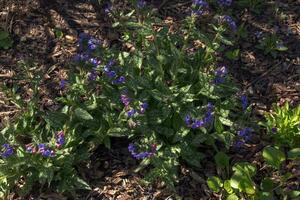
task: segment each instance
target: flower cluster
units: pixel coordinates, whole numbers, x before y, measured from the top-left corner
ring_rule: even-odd
[[[194,0],[192,6],[192,14],[196,15],[200,15],[204,14],[204,12],[208,10],[209,6],[207,2],[203,0]]]
[[[215,79],[213,81],[214,84],[219,84],[224,83],[225,79],[226,76],[228,72],[226,67],[224,66],[221,67],[217,69],[216,68],[215,75]]]
[[[3,158],[7,158],[11,156],[14,152],[13,147],[9,144],[4,144],[2,145],[3,151],[1,154],[1,155]]]
[[[199,120],[200,119],[192,119],[188,114],[185,118],[185,122],[187,126],[192,128],[193,129],[201,128],[202,127],[206,125],[211,123],[213,120],[213,105],[210,103],[208,103],[207,107],[207,111],[204,118]]]
[[[248,142],[251,138],[253,130],[252,128],[247,127],[243,129],[238,131],[238,133],[237,131],[239,137],[241,138],[237,140],[236,141],[234,144],[234,147],[238,149],[239,149],[246,143],[244,142]]]
[[[126,93],[122,93],[124,94],[121,94],[121,98],[120,98],[122,103],[123,103],[125,107],[128,107],[131,101],[131,100]]]
[[[125,83],[126,78],[123,75],[119,76],[118,77],[116,70],[113,70],[112,68],[115,64],[116,62],[114,60],[110,60],[104,67],[104,72],[109,79],[113,79],[112,82],[112,84],[121,84]]]
[[[237,26],[235,22],[232,18],[233,17],[231,17],[227,15],[221,17],[221,22],[225,23],[229,26],[232,31],[236,31],[237,30]]]
[[[125,108],[127,111],[127,117],[129,118],[133,117],[136,113],[140,114],[144,114],[146,110],[148,107],[148,103],[146,102],[141,102],[139,106],[139,108],[135,109],[130,106],[131,100],[131,99],[126,92],[123,92],[123,95],[122,93],[120,99],[123,104],[124,104]]]
[[[88,77],[89,80],[91,81],[96,80],[97,76],[98,76],[97,71],[97,67],[100,65],[101,61],[93,56],[93,52],[99,47],[100,43],[100,41],[96,39],[85,33],[83,33],[79,34],[78,44],[79,46],[79,53],[74,56],[74,61],[79,62],[83,62],[88,63],[93,66],[93,69],[89,72]]]
[[[224,6],[230,6],[232,2],[232,0],[219,0],[217,1],[219,5]]]
[[[146,110],[148,107],[148,103],[144,102],[140,104],[139,109],[130,109],[127,113],[128,118],[129,118],[133,117],[136,113],[143,114],[144,114]]]
[[[89,54],[96,49],[100,45],[100,41],[90,36],[89,34],[85,33],[80,33],[79,36],[78,45],[79,43],[79,51],[84,51],[85,49],[85,45],[87,45],[87,51],[85,53],[88,55]]]
[[[154,143],[151,147],[151,149],[152,150],[138,153],[136,151],[136,146],[134,144],[130,143],[128,147],[128,150],[135,159],[142,159],[147,158],[152,156],[156,153],[157,149],[155,144]]]
[[[27,153],[33,154],[38,153],[45,157],[54,157],[55,155],[55,151],[52,149],[48,148],[46,144],[42,143],[38,144],[37,146],[32,143],[25,145],[26,149],[25,149]],[[56,133],[55,138],[55,144],[56,148],[61,148],[65,143],[65,135],[63,131],[60,131]]]
[[[47,148],[46,144],[42,143],[37,145],[37,149],[35,145],[31,143],[32,144],[27,144],[26,147],[26,152],[29,153],[33,154],[38,153],[45,157],[54,157],[55,155],[55,151],[49,148]]]
[[[48,148],[47,148],[46,144],[40,143],[42,144],[38,144],[38,149],[37,153],[40,153],[42,156],[47,157],[54,157],[55,155],[55,154],[54,150],[52,150]]]

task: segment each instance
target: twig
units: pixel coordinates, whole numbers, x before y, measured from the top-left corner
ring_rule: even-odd
[[[0,78],[9,78],[13,77],[13,73],[10,72],[5,74],[0,74]]]
[[[0,117],[6,116],[11,114],[14,113],[18,112],[20,110],[14,110],[12,111],[0,112]]]
[[[246,88],[246,89],[253,85],[255,83],[262,79],[262,78],[274,70],[275,70],[276,67],[279,66],[280,63],[278,63],[272,67],[258,77],[250,83],[244,87]]]

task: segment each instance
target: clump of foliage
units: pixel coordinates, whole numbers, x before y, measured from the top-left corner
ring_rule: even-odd
[[[291,109],[288,103],[287,103],[282,107],[276,106],[274,107],[274,111],[266,114],[266,122],[262,124],[267,128],[267,130],[268,134],[275,140],[276,144],[277,145],[291,148],[300,147],[300,140],[299,142],[300,136],[300,106],[295,107],[297,108]]]
[[[261,40],[260,39],[258,46],[257,44],[257,48],[263,50],[264,54],[269,54],[275,58],[277,57],[278,52],[287,51],[288,49],[278,37],[274,34],[263,37]]]

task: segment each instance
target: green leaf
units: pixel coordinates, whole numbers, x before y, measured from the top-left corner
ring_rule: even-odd
[[[207,181],[207,184],[210,189],[215,192],[219,192],[221,188],[223,185],[221,179],[215,176],[211,176],[213,177],[209,177]]]
[[[274,186],[274,183],[273,182],[270,178],[266,177],[268,178],[264,178],[261,183],[261,190],[264,191],[269,192],[273,190]]]
[[[85,110],[81,108],[77,108],[76,110],[75,108],[75,113],[76,117],[80,118],[78,119],[87,120],[93,120],[93,117]]]
[[[221,42],[227,45],[232,46],[233,46],[233,42],[222,36],[220,36],[220,38]]]
[[[225,199],[228,200],[239,200],[238,196],[234,195],[236,194],[232,194],[230,195]]]
[[[5,31],[0,31],[0,40],[1,40],[5,39],[9,37],[9,33],[8,33]]]
[[[231,60],[237,60],[238,59],[240,50],[238,49],[231,51],[227,51],[225,54],[226,57]]]
[[[265,159],[266,163],[273,167],[277,169],[279,169],[281,164],[285,159],[285,156],[283,152],[278,149],[268,146],[270,147],[265,147],[263,151],[263,158]]]
[[[291,149],[288,153],[288,159],[291,159],[292,160],[297,158],[300,157],[300,148],[293,148],[295,149]]]
[[[249,177],[253,177],[255,175],[256,171],[255,165],[254,167],[252,164],[246,162],[242,162],[240,163],[236,163],[233,167],[233,171],[243,174],[247,174]]]
[[[288,49],[289,48],[281,44],[277,44],[276,46],[276,50],[281,51],[287,51]]]
[[[87,183],[82,179],[78,177],[76,177],[74,181],[76,181],[74,183],[77,189],[80,189],[91,190],[91,188],[88,183]]]
[[[234,193],[233,192],[233,190],[230,184],[230,180],[225,180],[224,183],[224,188],[228,194]]]
[[[220,117],[219,118],[219,119],[221,122],[223,124],[230,127],[233,125],[233,122],[230,120],[226,118]]]
[[[273,200],[274,198],[272,193],[268,192],[260,192],[259,197],[260,200]]]
[[[237,172],[231,177],[230,182],[230,184],[232,188],[238,189],[242,192],[246,192],[248,194],[254,194],[255,192],[255,187],[251,179],[245,174],[237,173]]]
[[[294,190],[289,192],[289,196],[292,198],[296,198],[300,196],[300,191],[298,190]]]
[[[49,126],[55,129],[59,129],[63,127],[63,126],[66,122],[68,118],[68,115],[67,115],[63,113],[57,112],[54,112],[50,113],[48,115],[44,116],[44,119]]]
[[[236,189],[239,189],[239,191],[244,192],[251,195],[255,193],[255,185],[253,181],[252,182],[251,177],[255,175],[256,169],[253,165],[252,165],[248,163],[244,162],[242,163],[238,163],[234,165],[233,169],[234,173],[230,180],[230,186]]]
[[[224,168],[229,166],[229,158],[225,153],[220,151],[220,152],[217,153],[214,157],[215,161],[217,165],[217,166],[222,167]]]
[[[107,131],[107,134],[110,136],[117,137],[121,137],[126,136],[126,131],[128,130],[124,128],[114,127],[116,128],[112,128]]]

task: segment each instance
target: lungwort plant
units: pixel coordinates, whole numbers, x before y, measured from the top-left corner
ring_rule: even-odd
[[[116,31],[121,32],[121,45],[105,45],[99,40],[83,33],[78,36],[78,54],[74,56],[73,64],[67,77],[59,81],[57,88],[62,95],[56,100],[62,106],[56,111],[38,109],[37,103],[25,110],[16,122],[3,130],[1,140],[3,144],[1,166],[1,189],[5,192],[14,187],[18,181],[27,186],[23,187],[24,193],[37,183],[55,188],[59,191],[73,191],[77,188],[89,189],[88,183],[78,177],[76,166],[88,162],[90,155],[101,143],[110,149],[110,137],[128,137],[132,142],[127,148],[135,159],[142,160],[141,166],[150,166],[146,179],[150,181],[159,178],[170,186],[174,186],[179,159],[195,167],[199,167],[205,155],[201,153],[200,145],[217,152],[219,148],[228,148],[232,144],[238,123],[236,122],[242,109],[236,94],[237,90],[231,82],[227,67],[219,63],[217,55],[224,45],[231,44],[226,26],[236,28],[234,21],[228,16],[215,19],[203,29],[196,26],[197,15],[193,14],[185,19],[181,27],[173,29],[172,24],[154,17],[143,9],[145,5],[140,4],[135,11],[131,11],[119,17],[111,8],[106,11],[111,15]],[[118,17],[125,18],[127,23],[117,23]],[[200,47],[194,45],[196,41],[203,43]]]

